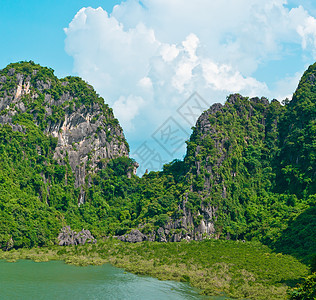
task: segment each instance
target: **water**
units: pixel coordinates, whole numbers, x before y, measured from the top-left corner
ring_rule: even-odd
[[[0,259],[0,299],[24,299],[22,300],[35,299],[73,299],[77,300],[86,299],[135,299],[139,300],[144,299],[148,300],[153,299],[203,299],[194,288],[185,283],[174,282],[170,281],[160,281],[152,277],[134,275],[123,270],[109,265],[80,267],[68,265],[60,261],[54,261],[37,263],[27,260],[21,260],[15,263],[9,263]]]

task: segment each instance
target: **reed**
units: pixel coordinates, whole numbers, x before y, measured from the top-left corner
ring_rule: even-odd
[[[293,287],[301,278],[307,275],[309,269],[292,256],[274,253],[267,247],[257,242],[248,242],[244,243],[236,241],[209,240],[198,242],[163,243],[147,242],[132,244],[122,242],[112,238],[100,241],[95,245],[70,246],[66,247],[52,246],[45,248],[19,249],[0,253],[0,258],[13,262],[19,259],[31,259],[35,261],[62,260],[66,263],[78,266],[97,265],[108,263],[136,274],[147,275],[163,280],[172,280],[186,282],[201,290],[201,294],[208,295],[225,295],[235,298],[264,299],[286,299],[289,287]]]

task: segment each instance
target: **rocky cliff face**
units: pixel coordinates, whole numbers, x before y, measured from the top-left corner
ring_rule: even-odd
[[[200,240],[206,237],[217,238],[222,235],[222,231],[226,224],[238,223],[238,218],[244,217],[245,211],[244,201],[262,189],[270,179],[270,175],[262,174],[262,169],[271,170],[271,157],[275,154],[273,149],[277,145],[279,138],[278,127],[283,108],[278,101],[274,99],[271,103],[265,98],[248,98],[236,94],[229,96],[225,104],[214,104],[199,117],[188,144],[185,162],[189,169],[186,178],[189,189],[185,194],[179,206],[182,216],[178,219],[170,222],[163,227],[167,232],[166,236],[168,241],[178,241],[182,239],[193,240]],[[226,237],[230,239],[230,233],[225,230]],[[267,186],[272,186],[269,182]]]
[[[79,78],[73,77],[68,77],[61,79],[54,77],[53,70],[31,63],[22,63],[20,64],[12,64],[0,71],[0,124],[9,124],[14,130],[23,132],[23,124],[18,121],[20,115],[29,116],[47,135],[51,135],[57,139],[54,157],[60,164],[69,163],[75,176],[75,187],[82,187],[85,183],[90,184],[88,175],[105,166],[108,160],[121,156],[128,156],[129,148],[121,128],[111,109],[105,104],[103,99],[96,94],[92,87]],[[80,194],[79,204],[84,201],[84,193]]]
[[[39,226],[27,222],[33,218],[21,219],[20,215],[29,216],[28,206],[38,205],[38,210],[44,211],[57,225],[56,216],[68,217],[67,224],[72,224],[72,214],[68,214],[70,208],[76,215],[75,223],[83,222],[82,228],[89,224],[95,233],[102,232],[102,236],[121,235],[122,240],[133,242],[142,240],[161,241],[197,240],[223,237],[237,239],[260,238],[268,232],[273,238],[282,231],[280,218],[291,219],[293,211],[301,209],[299,205],[314,202],[313,197],[307,198],[315,192],[315,100],[316,64],[305,73],[291,103],[286,100],[282,106],[276,99],[270,102],[265,98],[247,98],[237,94],[229,96],[225,105],[215,104],[201,115],[187,144],[187,152],[184,161],[174,161],[165,165],[162,172],[151,172],[140,178],[132,175],[138,165],[128,157],[128,146],[119,123],[114,117],[112,111],[87,83],[76,77],[56,78],[51,70],[32,63],[12,64],[0,71],[0,147],[2,175],[0,185],[5,192],[0,204],[8,209],[2,211],[4,221],[16,214],[16,222],[22,227],[18,234],[23,235],[25,226],[31,231]],[[7,249],[12,247],[11,237],[5,233],[10,231],[15,245],[29,246],[28,242],[42,243],[41,237],[32,237],[24,242],[15,235],[16,225],[12,222],[0,232],[0,246]],[[84,202],[88,189],[86,205],[77,208],[74,204]],[[35,219],[39,215],[36,207],[33,213]],[[21,211],[26,213],[16,213],[16,207]],[[43,218],[43,228],[48,223]],[[11,198],[17,205],[11,204]]]
[[[256,144],[260,144],[265,139],[266,129],[266,119],[269,109],[269,101],[265,98],[253,98],[249,99],[238,94],[234,94],[229,96],[224,106],[218,103],[213,105],[198,118],[191,140],[190,149],[188,149],[187,161],[189,161],[190,151],[194,151],[194,161],[189,162],[193,164],[192,169],[196,175],[205,174],[210,174],[205,177],[204,189],[212,190],[214,185],[218,185],[225,182],[225,178],[218,173],[218,169],[230,158],[235,156],[237,158],[238,154],[242,155],[244,149]],[[221,191],[222,197],[226,198],[226,190],[225,185],[221,185]],[[236,170],[232,167],[231,179],[237,176]]]
[[[178,193],[177,204],[177,212],[165,217],[164,224],[157,228],[148,232],[145,227],[139,227],[139,232],[135,231],[122,237],[122,240],[132,242],[142,240],[149,240],[177,242],[183,240],[201,240],[205,238],[243,238],[245,236],[236,234],[236,229],[232,226],[241,227],[239,223],[246,222],[248,214],[246,205],[250,198],[261,197],[272,185],[273,176],[272,168],[279,141],[279,125],[284,107],[276,100],[269,101],[265,98],[248,98],[235,93],[229,96],[225,104],[214,104],[199,117],[190,139],[187,144],[187,152],[184,162],[179,162],[176,169],[183,168],[182,179],[178,180],[171,176],[175,173],[169,172],[164,175],[174,179]],[[179,190],[184,190],[180,195]]]

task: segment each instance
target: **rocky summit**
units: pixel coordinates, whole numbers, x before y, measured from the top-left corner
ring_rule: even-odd
[[[54,150],[53,158],[61,165],[65,165],[67,160],[75,177],[75,188],[81,187],[90,179],[86,176],[105,166],[110,159],[121,156],[128,156],[129,148],[118,120],[114,118],[112,109],[107,106],[102,98],[98,96],[91,86],[78,77],[68,77],[61,79],[54,77],[53,70],[30,62],[31,63],[12,64],[0,71],[0,124],[10,125],[14,131],[24,132],[25,128],[18,119],[22,116],[27,117],[46,134],[56,138],[56,146]],[[78,202],[84,203],[84,193],[82,189]]]

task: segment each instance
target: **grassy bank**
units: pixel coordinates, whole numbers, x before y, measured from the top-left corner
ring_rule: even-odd
[[[217,295],[224,293],[233,298],[264,299],[286,299],[288,287],[293,285],[302,277],[308,273],[308,268],[291,256],[272,253],[269,248],[259,243],[210,240],[199,242],[161,243],[147,242],[132,244],[124,243],[114,239],[103,240],[94,245],[62,247],[54,246],[47,248],[21,249],[5,252],[0,252],[0,259],[6,259],[11,262],[20,259],[31,259],[35,261],[63,260],[67,263],[80,266],[110,263],[133,273],[153,276],[163,280],[187,281],[193,286],[201,289],[203,294],[210,295]]]

